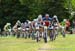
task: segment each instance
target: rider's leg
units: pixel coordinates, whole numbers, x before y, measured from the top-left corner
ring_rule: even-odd
[[[63,27],[62,30],[62,36],[65,37],[65,27]]]

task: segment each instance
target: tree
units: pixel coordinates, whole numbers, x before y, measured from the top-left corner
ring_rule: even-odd
[[[68,7],[69,4],[67,0],[32,0],[34,1],[30,0],[0,0],[0,27],[4,28],[2,27],[8,22],[10,22],[14,25],[17,20],[21,20],[21,22],[23,22],[27,19],[32,20],[38,16],[39,14],[43,14],[43,15],[47,13],[50,14],[51,18],[53,15],[57,15],[60,21],[62,21],[62,19],[67,18],[69,18],[69,14],[70,15],[68,11],[70,10],[65,8],[69,8]],[[75,10],[75,4],[74,6],[75,1],[73,0],[72,0],[72,4],[73,8],[72,6],[73,10]]]
[[[21,20],[23,23],[27,18],[28,20],[27,15],[29,11],[29,8],[25,5],[20,5],[22,4],[18,1],[20,0],[1,0],[0,5],[0,26],[2,29],[4,25],[8,22],[12,23],[13,26],[15,24],[17,20]]]

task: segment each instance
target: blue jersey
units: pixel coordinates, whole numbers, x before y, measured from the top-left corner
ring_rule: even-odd
[[[43,21],[48,20],[48,21],[52,21],[52,18],[49,17],[49,18],[44,17],[43,20]]]

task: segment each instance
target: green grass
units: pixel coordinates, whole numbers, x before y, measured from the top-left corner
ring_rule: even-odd
[[[44,43],[42,39],[38,44],[35,40],[30,39],[26,39],[22,38],[17,39],[16,37],[8,37],[10,36],[6,37],[0,37],[0,51],[75,51],[75,34],[71,35],[67,35],[66,38],[64,38],[60,35],[58,36],[56,40],[52,42],[50,41],[47,42],[49,43]]]

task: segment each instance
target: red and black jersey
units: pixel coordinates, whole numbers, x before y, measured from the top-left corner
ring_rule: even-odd
[[[50,21],[46,21],[45,20],[44,25],[48,27],[50,24],[51,26],[51,22]]]

